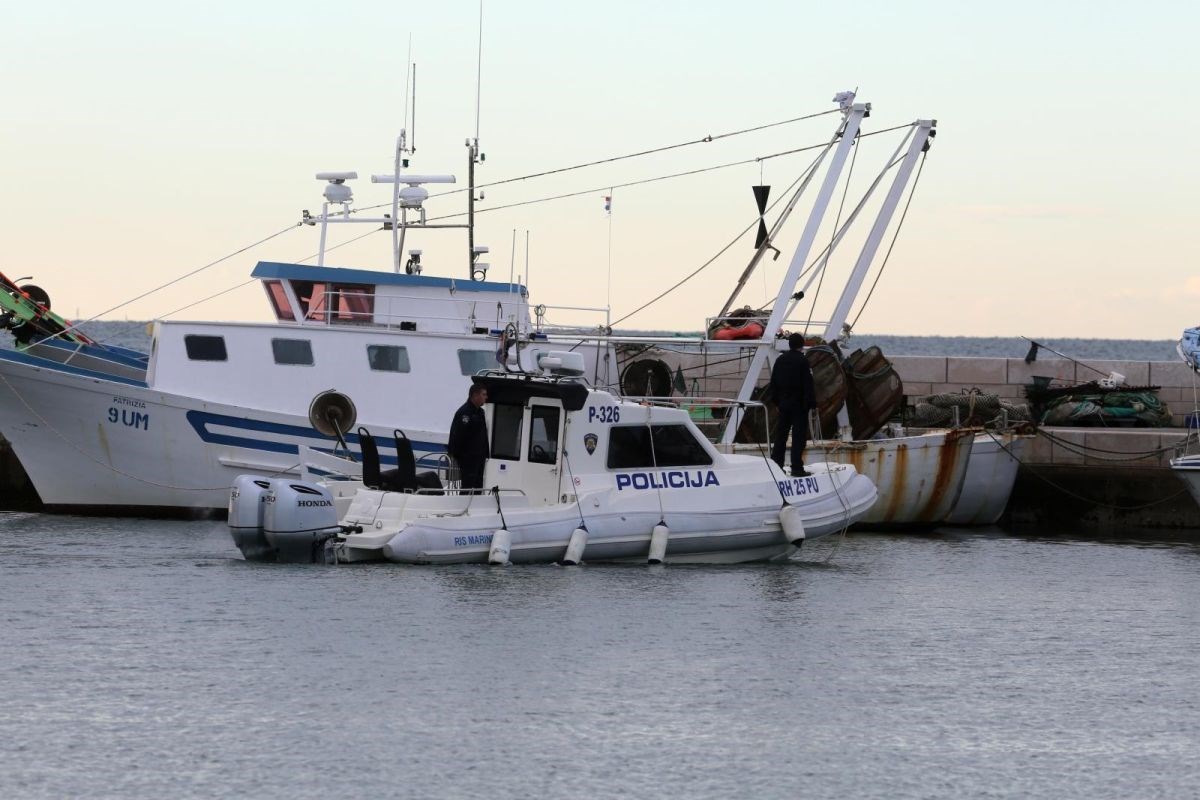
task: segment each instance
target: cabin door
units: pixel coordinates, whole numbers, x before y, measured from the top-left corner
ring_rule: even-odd
[[[564,421],[563,409],[558,401],[541,398],[530,398],[526,411],[524,469],[525,480],[523,488],[533,506],[558,503],[561,493],[560,455],[559,451]]]

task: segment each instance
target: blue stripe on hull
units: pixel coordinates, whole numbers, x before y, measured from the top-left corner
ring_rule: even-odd
[[[186,418],[202,441],[268,452],[298,455],[298,446],[294,444],[210,431],[207,426],[219,426],[243,430],[250,434],[273,434],[314,440],[319,444],[309,444],[313,449],[329,454],[333,454],[335,438],[326,436],[309,427],[271,422],[191,410],[186,413]],[[445,453],[445,446],[430,442],[411,440],[414,451],[428,453],[418,463]],[[371,436],[379,449],[394,449],[394,442],[391,437]],[[344,438],[349,445],[359,444],[360,438],[357,433],[347,433]],[[394,465],[398,461],[395,455],[386,455],[381,452],[381,463]],[[426,461],[425,466],[434,466]]]

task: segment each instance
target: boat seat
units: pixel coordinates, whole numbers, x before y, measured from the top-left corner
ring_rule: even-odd
[[[426,493],[440,494],[443,487],[437,473],[432,471],[417,472],[415,458],[410,441],[404,432],[398,429],[394,429],[393,434],[397,455],[397,472],[399,480],[410,490],[422,489],[429,490],[435,490]]]
[[[359,427],[358,432],[360,449],[362,456],[363,485],[370,489],[401,492],[414,492],[419,489],[434,490],[442,490],[442,485],[435,472],[416,473],[415,460],[410,442],[405,434],[398,430],[393,431],[396,444],[398,468],[382,470],[377,445],[373,437],[365,427]]]

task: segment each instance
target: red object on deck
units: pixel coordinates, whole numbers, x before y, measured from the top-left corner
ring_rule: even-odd
[[[750,321],[739,327],[727,327],[719,329],[713,333],[712,339],[720,340],[760,339],[764,331],[764,327],[761,323]]]

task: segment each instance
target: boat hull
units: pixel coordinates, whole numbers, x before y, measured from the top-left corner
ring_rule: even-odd
[[[398,563],[417,564],[488,563],[494,532],[502,526],[511,536],[510,562],[516,564],[552,563],[563,560],[572,532],[583,524],[588,530],[584,561],[647,563],[653,529],[664,520],[669,530],[665,560],[671,563],[737,563],[785,558],[796,549],[785,535],[780,521],[781,495],[801,513],[806,541],[839,532],[866,514],[878,495],[870,480],[839,465],[813,465],[813,476],[782,481],[774,499],[767,495],[755,505],[738,505],[731,498],[748,495],[758,487],[730,485],[728,496],[717,497],[715,492],[702,499],[685,491],[664,490],[658,498],[654,492],[631,498],[614,489],[581,496],[579,502],[552,506],[506,508],[503,516],[489,509],[479,509],[479,499],[449,496],[438,498],[361,490],[342,523],[363,528],[366,533],[348,535],[336,548],[338,562],[355,562],[385,559]]]
[[[956,525],[991,525],[996,523],[1005,511],[1016,480],[1021,458],[1032,436],[1012,433],[993,433],[985,431],[976,435],[971,450],[969,463],[958,500],[945,519],[946,523]]]
[[[1200,504],[1200,455],[1190,455],[1171,460],[1172,469],[1185,485],[1197,504]]]
[[[970,461],[976,429],[930,431],[918,435],[853,442],[821,441],[811,443],[807,450],[811,457],[851,464],[878,487],[879,501],[858,523],[858,527],[873,528],[927,529],[942,523],[958,501]]]
[[[120,382],[0,358],[0,425],[48,511],[108,515],[224,517],[231,483],[242,473],[300,476],[299,447],[306,446],[329,452],[337,446],[334,439],[315,432],[304,417],[219,404],[156,391],[135,382]],[[396,463],[390,426],[366,425],[376,437],[384,464]],[[413,432],[413,448],[430,459],[445,449],[434,434]],[[356,433],[346,437],[352,447],[357,441]]]

